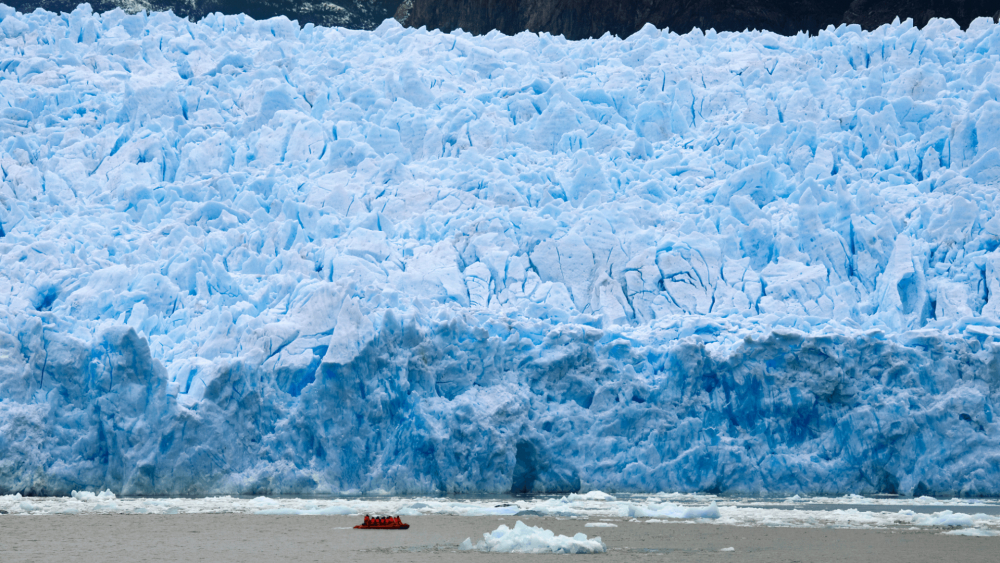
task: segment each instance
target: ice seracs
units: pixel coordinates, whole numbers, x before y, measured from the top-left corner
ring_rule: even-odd
[[[1000,174],[1000,26],[982,18],[963,31],[951,20],[933,20],[922,30],[905,21],[867,33],[851,25],[785,38],[767,32],[674,34],[647,27],[632,37],[573,42],[543,34],[473,36],[403,28],[389,20],[372,33],[216,14],[196,23],[167,14],[93,13],[85,4],[68,14],[0,12],[0,492],[55,494],[108,489],[122,495],[450,493],[685,491],[768,494],[1000,494],[997,339],[1000,334],[1000,230],[996,192]]]

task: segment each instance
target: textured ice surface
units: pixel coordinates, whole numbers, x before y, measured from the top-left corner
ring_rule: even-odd
[[[606,546],[598,535],[589,540],[586,534],[578,533],[571,537],[555,534],[550,530],[539,527],[529,526],[518,520],[513,529],[501,524],[494,532],[483,534],[484,539],[473,545],[469,537],[458,548],[464,550],[474,550],[486,552],[517,553],[551,553],[574,554],[606,553]]]
[[[196,24],[167,14],[17,13],[0,6],[0,491],[45,494],[109,488],[118,495],[431,492],[699,491],[760,494],[827,493],[1000,494],[1000,353],[1000,217],[1000,27],[983,19],[962,31],[952,21],[934,20],[922,31],[905,22],[868,33],[850,26],[787,38],[766,32],[670,34],[648,27],[631,37],[571,42],[547,35],[445,34],[385,24],[372,33],[214,15]]]

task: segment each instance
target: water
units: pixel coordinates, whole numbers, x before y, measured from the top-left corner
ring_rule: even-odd
[[[268,516],[228,513],[223,514],[48,516],[0,516],[0,559],[5,563],[38,562],[196,561],[229,562],[258,561],[406,561],[410,562],[527,561],[644,561],[741,562],[832,561],[929,562],[955,560],[958,553],[962,562],[996,562],[998,538],[942,536],[940,528],[874,530],[717,525],[698,523],[668,523],[654,524],[613,518],[616,528],[586,528],[582,519],[546,517],[532,518],[526,522],[567,536],[578,532],[601,536],[608,547],[607,555],[530,555],[457,552],[457,545],[468,536],[474,540],[501,524],[514,525],[513,518],[492,516],[468,517],[433,515],[404,518],[413,527],[406,531],[363,531],[350,528],[361,519],[351,516]],[[736,552],[718,551],[732,546]]]
[[[80,492],[71,497],[22,497],[18,495],[0,496],[0,510],[12,515],[90,514],[95,515],[215,514],[222,513],[262,515],[314,515],[318,516],[380,514],[398,514],[409,517],[440,516],[551,517],[581,519],[610,518],[618,519],[665,520],[684,519],[743,526],[835,527],[846,528],[889,528],[903,526],[937,526],[946,524],[977,528],[1000,534],[1000,499],[950,499],[890,497],[876,498],[853,495],[838,497],[743,498],[698,494],[609,494],[594,492],[582,495],[421,497],[332,497],[310,498],[281,497],[119,498],[111,493]]]

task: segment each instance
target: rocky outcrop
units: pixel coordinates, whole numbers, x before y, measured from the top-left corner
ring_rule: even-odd
[[[868,31],[898,18],[912,18],[919,28],[935,17],[953,18],[964,28],[977,16],[1000,18],[1000,10],[994,0],[782,0],[775,2],[760,0],[636,0],[617,2],[593,0],[342,0],[307,2],[292,2],[288,0],[253,0],[246,2],[231,0],[93,0],[89,3],[97,13],[122,7],[126,12],[171,10],[176,14],[196,21],[213,12],[229,14],[245,13],[259,20],[282,14],[301,23],[372,30],[385,19],[393,17],[408,26],[449,31],[459,28],[480,35],[496,29],[511,35],[526,30],[563,35],[571,39],[598,37],[607,32],[622,37],[631,35],[646,23],[684,33],[695,27],[720,31],[740,31],[746,29],[765,29],[787,35],[803,31],[815,32],[829,25],[858,24]],[[78,4],[73,0],[7,0],[8,4],[24,14],[39,7],[53,12],[71,12]]]
[[[787,0],[776,1],[690,0],[606,2],[602,0],[414,0],[404,24],[416,27],[438,28],[446,31],[461,28],[474,34],[484,34],[495,28],[509,35],[524,30],[561,34],[571,39],[598,37],[607,32],[623,37],[630,35],[647,23],[683,34],[695,27],[720,31],[740,31],[746,29],[766,29],[788,35],[801,30],[815,32],[831,24],[859,24],[866,29],[873,29],[898,17],[911,17],[920,28],[932,17],[951,17],[965,28],[976,16],[1000,16],[997,4],[992,0],[839,0],[819,1]]]
[[[97,13],[121,7],[127,12],[172,10],[176,14],[196,21],[213,12],[229,14],[245,13],[257,19],[283,15],[300,23],[374,30],[384,19],[393,17],[405,25],[450,31],[458,28],[480,35],[496,29],[511,35],[526,30],[563,35],[571,39],[598,37],[606,33],[626,38],[647,23],[683,34],[695,27],[720,31],[741,31],[745,29],[765,29],[787,35],[803,31],[815,32],[829,25],[858,24],[869,31],[896,18],[912,18],[918,27],[923,27],[932,17],[954,18],[964,29],[977,16],[1000,18],[1000,11],[995,0],[783,0],[770,2],[762,0],[635,0],[616,2],[592,0],[342,0],[307,2],[293,2],[289,0],[253,0],[246,2],[231,0],[91,0],[91,5]],[[78,4],[73,0],[6,0],[12,7],[25,14],[39,7],[54,12],[71,12]]]

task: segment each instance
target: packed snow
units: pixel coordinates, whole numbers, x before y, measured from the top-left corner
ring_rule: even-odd
[[[518,520],[512,530],[507,525],[501,525],[491,533],[483,533],[484,539],[473,545],[470,537],[460,544],[460,550],[475,550],[485,552],[516,553],[545,553],[582,554],[605,553],[607,548],[599,536],[589,539],[586,534],[578,533],[571,537],[555,534],[550,530],[539,527],[529,526]]]
[[[109,489],[119,495],[196,495],[690,491],[739,494],[1000,494],[1000,353],[1000,217],[1000,26],[981,18],[964,31],[950,20],[933,20],[921,31],[907,21],[866,32],[852,25],[786,38],[767,32],[676,34],[647,26],[631,37],[570,41],[545,34],[475,36],[404,28],[389,19],[373,33],[215,14],[195,23],[166,14],[16,12],[3,6],[0,19],[0,492],[46,495]]]

